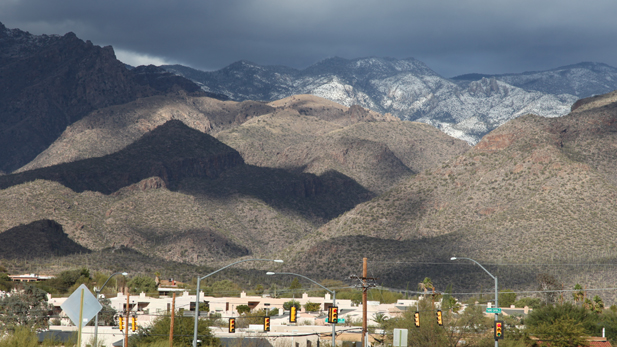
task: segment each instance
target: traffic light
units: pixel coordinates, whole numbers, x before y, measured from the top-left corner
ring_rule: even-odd
[[[494,331],[495,335],[495,340],[503,339],[503,329],[504,329],[503,325],[503,321],[495,321]]]
[[[416,311],[414,314],[414,323],[416,327],[420,327],[420,317],[419,312]]]
[[[137,316],[132,316],[131,319],[131,329],[134,333],[137,330],[136,317]]]
[[[291,306],[290,311],[290,323],[296,323],[297,321],[297,308],[295,306]]]
[[[229,333],[235,333],[235,318],[229,318]]]
[[[338,323],[338,307],[330,306],[328,312],[328,323],[330,323],[334,324]]]
[[[119,324],[119,330],[122,331],[123,331],[124,327],[124,321],[123,316],[119,316],[118,318]]]
[[[440,310],[438,310],[436,316],[437,318],[437,322],[439,326],[443,326],[443,322],[442,311]]]
[[[270,317],[265,317],[264,320],[264,331],[266,332],[270,331]]]

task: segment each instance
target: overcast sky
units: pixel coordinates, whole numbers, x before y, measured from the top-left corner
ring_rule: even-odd
[[[0,21],[9,28],[18,28],[36,34],[63,34],[72,31],[80,38],[101,46],[112,45],[119,59],[131,65],[177,63],[204,70],[217,70],[239,60],[247,60],[262,65],[282,65],[302,69],[325,58],[336,56],[350,59],[369,56],[402,58],[413,57],[422,61],[442,76],[449,77],[466,73],[503,73],[542,70],[584,61],[601,62],[617,67],[617,1],[611,0],[351,0],[109,0],[101,1],[79,0],[0,0]]]

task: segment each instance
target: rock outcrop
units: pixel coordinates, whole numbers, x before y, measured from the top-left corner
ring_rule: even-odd
[[[16,29],[8,29],[0,23],[0,170],[9,173],[29,162],[56,140],[68,126],[96,109],[126,103],[141,97],[181,91],[204,95],[192,81],[165,72],[155,67],[130,70],[116,58],[111,46],[101,47],[80,39],[73,33],[62,35],[35,35]]]

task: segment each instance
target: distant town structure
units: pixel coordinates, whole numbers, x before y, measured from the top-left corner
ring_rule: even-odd
[[[23,275],[9,275],[9,277],[12,281],[21,282],[37,282],[47,280],[54,278],[54,276],[50,276],[31,274],[25,274]]]

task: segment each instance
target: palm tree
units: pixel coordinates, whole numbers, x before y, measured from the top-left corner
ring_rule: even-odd
[[[593,298],[594,305],[593,310],[593,311],[597,313],[601,313],[604,308],[604,304],[602,299],[597,295]]]
[[[574,299],[575,303],[583,303],[585,298],[585,294],[581,285],[577,283],[574,288],[576,290],[578,290],[572,294]]]
[[[425,279],[421,282],[419,284],[419,289],[424,291],[424,297],[426,297],[427,292],[430,288],[432,291],[434,295],[435,293],[435,289],[433,285],[432,281],[429,277],[425,277]]]

